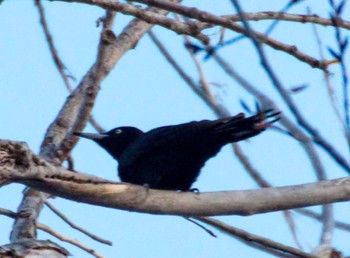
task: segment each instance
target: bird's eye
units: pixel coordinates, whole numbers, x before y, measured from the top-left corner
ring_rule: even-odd
[[[114,132],[114,134],[121,134],[122,133],[122,129],[116,129]]]

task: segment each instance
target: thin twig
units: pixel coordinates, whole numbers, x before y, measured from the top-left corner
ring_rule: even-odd
[[[303,250],[303,248],[298,238],[296,227],[296,225],[295,221],[293,217],[293,215],[290,210],[285,210],[284,212],[283,210],[284,217],[286,220],[293,237],[294,240],[296,244],[300,250]]]
[[[276,12],[269,11],[265,12],[253,12],[255,13],[244,12],[247,21],[275,20],[278,21],[285,21],[301,23],[310,23],[325,26],[329,26],[333,27],[332,21],[328,18],[322,18],[315,14],[310,14],[306,15],[302,14],[297,14],[285,13],[284,11]],[[346,20],[339,19],[339,27],[350,30],[350,22]],[[239,15],[224,15],[219,17],[225,18],[235,22],[240,21]],[[214,24],[204,23],[198,26],[200,29],[205,28],[212,28]]]
[[[300,1],[291,1],[287,2],[287,4],[277,13],[284,13],[286,12],[295,5],[301,3],[299,2],[303,2],[299,0]],[[275,19],[270,25],[266,31],[265,32],[266,35],[272,34],[271,33],[277,25],[281,20]]]
[[[245,169],[251,177],[259,186],[263,188],[266,187],[270,187],[272,186],[268,181],[264,179],[257,169],[253,167],[247,156],[243,153],[238,143],[233,143],[232,146],[235,154],[238,158],[244,167]]]
[[[96,120],[92,115],[89,120],[90,123],[98,133],[104,133],[106,131]]]
[[[196,55],[193,54],[192,51],[188,51],[190,56],[194,63],[199,75],[199,80],[201,87],[201,88],[209,100],[213,105],[217,106],[218,102],[216,97],[211,89],[211,88],[206,78],[203,68]],[[190,42],[187,36],[184,35],[184,39],[187,44],[190,44]]]
[[[294,209],[293,211],[303,215],[317,220],[318,221],[322,222],[323,218],[322,214],[320,214],[311,210],[303,208],[298,208],[300,209]],[[336,220],[334,223],[334,225],[337,229],[350,232],[350,224]]]
[[[287,20],[285,19],[281,19],[279,18],[291,14],[285,13],[286,12],[296,4],[297,4],[303,1],[290,1],[278,12],[274,14],[278,14],[279,15],[273,15],[274,13],[273,12],[253,13],[245,13],[246,17],[247,20],[251,20],[255,21],[264,20],[260,18],[264,16],[264,13],[266,16],[271,18],[273,21],[269,26],[265,32],[265,35],[269,36],[276,27],[279,22]],[[245,38],[245,37],[241,35],[239,36],[234,38],[218,44],[215,48],[215,50],[217,50],[225,46],[229,45]],[[297,15],[296,16],[292,21],[296,21],[303,23],[305,22],[305,17],[301,17]],[[315,18],[309,14],[310,16],[306,18],[306,20],[310,20],[307,18]],[[237,18],[239,22],[239,15],[232,15]],[[274,18],[270,17],[274,16]],[[304,18],[304,19],[300,19],[300,18]],[[256,19],[253,18],[256,17]]]
[[[200,217],[195,219],[210,225],[218,229],[227,234],[236,238],[253,247],[258,249],[280,257],[294,257],[313,258],[317,258],[317,256],[310,254],[304,252],[292,247],[288,246],[282,244],[266,238],[256,235],[235,227],[227,225],[218,220],[210,218],[206,218]]]
[[[3,215],[7,216],[7,217],[15,219],[17,215],[18,214],[10,210],[2,208],[0,208],[0,214]]]
[[[37,6],[39,13],[40,19],[40,23],[42,26],[45,37],[49,47],[49,49],[55,65],[61,76],[67,89],[71,92],[73,89],[69,81],[69,78],[75,78],[71,75],[66,73],[67,69],[67,68],[59,57],[58,52],[54,44],[52,35],[51,34],[48,27],[45,14],[45,11],[40,0],[35,0],[35,5]]]
[[[331,248],[332,240],[333,240],[334,228],[335,221],[334,220],[334,206],[333,204],[329,204],[327,205],[323,205],[322,208],[322,227],[319,244],[321,246],[325,246],[329,248]]]
[[[39,223],[37,224],[37,228],[48,233],[53,236],[61,240],[62,241],[64,241],[76,246],[81,249],[82,249],[87,252],[96,257],[103,258],[103,256],[102,256],[97,253],[92,249],[84,245],[75,239],[69,238],[63,235],[52,229],[49,226]],[[4,215],[11,218],[15,219],[17,215],[16,213],[10,210],[4,209],[5,208],[0,208],[0,214]]]
[[[65,222],[70,226],[75,229],[79,231],[88,236],[94,240],[107,245],[112,245],[112,242],[101,238],[102,237],[99,237],[78,226],[71,221],[63,214],[50,203],[51,202],[46,201],[45,204],[48,208],[58,216]]]
[[[48,226],[40,223],[37,224],[38,229],[39,229],[57,238],[62,241],[69,243],[85,251],[95,257],[99,258],[103,258],[105,257],[99,254],[94,250],[87,246],[83,244],[79,241],[75,239],[68,237],[60,233],[59,233]]]
[[[206,232],[213,237],[217,238],[216,237],[218,236],[216,235],[210,230],[205,227],[197,222],[193,219],[192,218],[183,216],[183,218],[199,227],[205,231]]]
[[[244,13],[246,20],[256,21],[263,20],[280,20],[296,22],[301,23],[313,23],[325,26],[335,26],[330,19],[320,17],[316,15],[309,15],[293,14],[281,12],[272,12],[264,12]],[[201,25],[197,25],[201,29],[202,26],[207,26],[204,28],[209,28],[218,25],[222,25],[215,21],[208,21],[204,20],[209,18],[205,16],[210,13],[192,7],[188,7],[178,4],[160,1],[161,0],[133,0],[134,2],[138,2],[146,4],[150,6],[158,7],[175,13],[183,15],[189,18],[196,19],[205,23]],[[239,15],[224,15],[222,16],[216,16],[216,18],[221,19],[227,19],[225,20],[236,22],[241,20]],[[350,22],[345,20],[339,19],[339,27],[344,28],[350,30]],[[95,1],[95,5],[99,5],[98,1]],[[200,15],[204,18],[199,17]],[[209,17],[214,17],[214,15]],[[210,18],[214,20],[215,18]]]

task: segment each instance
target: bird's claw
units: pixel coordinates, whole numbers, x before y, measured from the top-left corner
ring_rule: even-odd
[[[144,185],[143,183],[143,187],[146,189],[147,193],[150,189],[150,185],[146,183]]]
[[[196,194],[200,194],[200,192],[198,188],[193,188],[189,189],[189,192],[192,192]]]

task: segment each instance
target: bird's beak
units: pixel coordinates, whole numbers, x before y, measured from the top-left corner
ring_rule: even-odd
[[[107,136],[104,134],[99,134],[89,133],[77,132],[73,132],[73,135],[89,139],[94,140],[101,140]]]

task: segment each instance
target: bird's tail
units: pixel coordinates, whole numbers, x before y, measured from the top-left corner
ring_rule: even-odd
[[[230,118],[220,119],[219,122],[215,126],[215,130],[217,134],[223,137],[222,139],[226,142],[235,142],[249,138],[257,135],[263,131],[270,126],[279,119],[280,112],[276,112],[272,110],[260,111],[255,115],[246,118],[244,114],[242,113]]]

